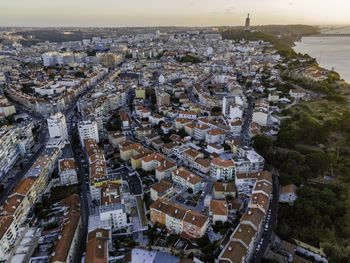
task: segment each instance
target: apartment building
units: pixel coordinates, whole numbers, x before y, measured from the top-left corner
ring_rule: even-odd
[[[155,201],[159,198],[164,198],[171,193],[174,188],[173,189],[173,184],[165,180],[161,180],[161,181],[150,186],[151,199],[154,201]]]
[[[19,150],[17,135],[15,129],[8,127],[3,127],[5,128],[0,128],[0,178],[7,174],[14,165],[19,158],[20,156],[20,148]]]
[[[265,159],[260,155],[251,147],[245,147],[247,146],[243,147],[238,147],[237,150],[237,155],[235,159],[237,173],[254,173],[263,171],[265,163]]]
[[[203,186],[202,181],[203,181],[201,177],[190,172],[186,169],[182,167],[180,167],[172,172],[172,178],[173,182],[177,184],[186,189],[191,189],[195,193],[201,190],[202,190]]]
[[[213,198],[216,199],[225,199],[228,194],[234,198],[236,195],[236,188],[234,183],[232,182],[216,182],[214,183],[213,192]]]
[[[19,233],[19,225],[17,225],[15,220],[14,220],[13,216],[9,215],[10,216],[0,216],[0,258],[5,260],[8,256],[8,254],[13,246],[14,245]]]
[[[243,263],[248,262],[251,257],[253,253],[254,242],[257,235],[257,233],[255,229],[249,225],[245,224],[239,224],[232,235],[231,234],[230,240],[222,251],[219,256],[218,262]]]
[[[223,223],[227,221],[228,219],[229,210],[228,209],[228,205],[226,201],[222,200],[211,200],[209,206],[209,215],[211,216],[213,224],[218,223],[216,222],[220,221]]]
[[[50,138],[61,138],[61,140],[65,142],[68,141],[68,133],[65,115],[60,112],[53,114],[47,119],[47,123],[49,132]]]
[[[64,215],[63,224],[59,228],[59,237],[56,244],[55,243],[55,248],[51,258],[51,263],[72,262],[75,260],[75,256],[77,251],[80,239],[81,238],[80,233],[82,225],[80,211],[80,200],[79,195],[74,194],[66,198],[61,201],[61,206],[65,211]]]
[[[20,181],[13,191],[8,197],[4,204],[0,207],[0,258],[7,258],[19,234],[19,228],[26,218],[30,209],[46,188],[47,186],[49,176],[52,172],[57,162],[60,150],[53,148],[49,149],[45,149],[43,153],[39,156],[37,160],[28,171],[24,179]]]
[[[16,114],[16,110],[15,106],[10,103],[7,99],[6,97],[0,95],[0,118],[11,116],[11,115]]]
[[[106,177],[106,174],[107,170],[105,157],[103,152],[99,147],[94,139],[86,139],[84,142],[87,157],[89,165],[89,171],[90,189],[90,193],[92,200],[100,201],[100,189],[98,184],[98,180],[99,181]]]
[[[222,115],[229,119],[233,119],[237,118],[242,119],[243,113],[243,108],[244,102],[242,97],[240,96],[225,96],[223,97],[222,106]]]
[[[186,148],[188,149],[184,150],[180,156],[180,159],[184,161],[185,164],[193,167],[195,165],[195,161],[199,159],[204,158],[204,154],[196,150],[191,148]]]
[[[224,180],[226,181],[234,179],[235,173],[235,164],[233,160],[226,160],[222,159],[219,157],[212,159],[211,166],[211,176],[217,180]]]
[[[153,224],[158,223],[167,227],[167,229],[174,232],[178,234],[183,234],[188,236],[191,238],[198,238],[202,237],[205,233],[207,229],[209,222],[209,218],[204,215],[191,210],[188,210],[181,206],[169,202],[161,199],[158,199],[150,205],[151,220]]]
[[[253,122],[255,122],[261,126],[267,126],[268,117],[269,113],[269,103],[266,101],[262,100],[255,103],[255,108],[253,114]]]
[[[91,120],[82,120],[84,121],[79,121],[78,126],[79,136],[81,144],[85,147],[84,142],[86,139],[92,139],[99,143],[99,140],[98,127],[96,122]]]
[[[176,118],[175,121],[175,127],[177,130],[185,128],[185,126],[192,123],[193,121],[192,119],[186,118]]]
[[[179,118],[188,119],[194,120],[197,119],[197,113],[192,111],[180,111],[178,114],[178,116]]]
[[[126,141],[120,145],[119,150],[120,154],[120,158],[125,161],[129,161],[130,160],[132,168],[137,169],[142,168],[142,159],[148,155],[152,153],[152,151],[146,148],[140,144],[139,143],[135,143],[128,141]]]
[[[109,261],[109,241],[111,238],[111,234],[109,230],[103,229],[96,229],[93,231],[88,233],[86,251],[85,262],[88,263],[108,263]]]
[[[177,168],[177,167],[176,163],[168,159],[163,155],[158,153],[153,153],[148,155],[142,159],[142,169],[145,171],[150,171],[155,170],[155,174],[157,179],[160,180],[167,178],[171,176],[171,172]]]
[[[99,213],[101,221],[108,221],[112,229],[116,230],[124,228],[128,226],[126,210],[125,209],[125,204],[120,184],[108,183],[101,188],[101,199],[99,209]]]
[[[207,132],[205,136],[205,140],[207,144],[216,144],[216,143],[220,144],[224,143],[226,135],[226,134],[223,130],[219,129],[215,128],[217,129],[212,129],[208,131]]]
[[[246,263],[251,261],[253,255],[255,250],[257,236],[261,235],[263,222],[268,209],[272,191],[271,181],[264,179],[255,182],[254,187],[246,213],[241,217],[240,224],[236,228],[229,241],[221,252],[217,261],[220,262]]]
[[[59,171],[60,181],[62,185],[68,185],[77,184],[78,182],[77,171],[77,167],[74,159],[73,158],[69,158],[67,159],[63,159],[59,160],[59,166],[58,164]]]
[[[164,92],[157,92],[156,101],[157,99],[157,105],[158,109],[164,106],[169,106],[170,104],[170,95],[168,93]]]
[[[123,133],[119,132],[109,132],[108,135],[108,137],[110,145],[112,145],[113,149],[119,148],[120,147],[118,146],[127,141],[126,137]]]
[[[229,126],[233,136],[235,137],[239,137],[241,135],[242,127],[243,123],[241,119],[237,118],[229,122]]]
[[[205,140],[206,138],[206,134],[210,131],[211,127],[205,124],[199,124],[201,125],[197,125],[194,129],[194,139],[197,140]],[[208,137],[212,138],[211,135]]]
[[[269,184],[273,183],[272,182],[272,175],[270,172],[266,171],[261,171],[263,172],[251,173],[237,173],[235,176],[235,183],[237,190],[238,193],[241,194],[250,195],[252,192],[252,190],[255,185],[257,181],[265,182]]]

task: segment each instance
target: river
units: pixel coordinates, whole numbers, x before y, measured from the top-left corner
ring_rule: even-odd
[[[316,58],[321,67],[329,69],[333,69],[339,73],[346,81],[350,83],[350,36],[311,36],[309,37],[303,37],[301,42],[297,42],[294,48],[295,52],[305,53],[309,54],[311,57]]]

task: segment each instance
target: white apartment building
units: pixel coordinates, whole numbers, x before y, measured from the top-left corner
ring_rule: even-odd
[[[205,124],[199,124],[201,125],[197,125],[194,130],[194,139],[197,140],[205,140],[207,132],[211,131],[210,130],[210,126],[209,126]]]
[[[65,115],[60,112],[58,113],[52,114],[47,120],[48,127],[49,131],[50,138],[60,138],[64,141],[68,141],[68,133]]]
[[[211,176],[217,180],[230,180],[234,179],[235,173],[235,164],[233,160],[224,160],[220,158],[214,158],[211,163]]]
[[[11,169],[18,159],[20,155],[20,152],[18,144],[17,134],[15,129],[5,127],[0,129],[0,178],[6,174]]]
[[[253,122],[257,123],[262,126],[267,126],[268,113],[269,112],[265,109],[259,108],[261,109],[256,109],[253,114]]]
[[[256,102],[255,107],[253,114],[253,121],[261,126],[267,126],[267,122],[269,113],[269,105],[268,101],[262,100]]]
[[[182,167],[178,169],[173,171],[172,174],[172,178],[173,182],[177,184],[186,189],[191,188],[193,191],[195,193],[201,190],[202,190],[202,179],[201,177],[190,172],[186,169]]]
[[[19,228],[18,224],[17,226],[12,216],[8,215],[10,216],[4,216],[0,217],[0,229],[5,232],[0,237],[0,259],[5,259],[10,251],[10,250],[15,243],[18,236]]]
[[[243,115],[243,108],[244,102],[242,97],[240,96],[226,96],[223,98],[222,105],[222,113],[226,118],[233,119],[237,118],[241,119]]]
[[[222,144],[225,140],[225,132],[223,130],[219,129],[216,128],[211,130],[206,133],[206,143],[208,144],[212,144],[217,143]]]
[[[70,159],[65,159],[59,160],[59,166],[58,164],[59,170],[60,181],[62,185],[69,185],[78,183],[77,173],[75,160],[72,158],[68,158]]]
[[[79,121],[78,127],[80,140],[81,144],[84,145],[84,140],[89,139],[94,139],[96,142],[97,144],[99,141],[99,137],[97,123],[94,121],[88,120],[86,121]]]
[[[43,54],[42,55],[43,65],[47,67],[49,66],[62,65],[67,65],[75,62],[74,54],[70,52],[65,52],[61,53],[57,52],[48,52]]]
[[[127,217],[124,200],[121,190],[121,185],[117,184],[109,183],[106,187],[102,187],[101,192],[101,204],[99,208],[100,216],[101,221],[108,221],[112,229],[116,230],[124,228],[128,226]]]
[[[257,153],[252,147],[239,147],[237,153],[237,157],[238,157],[237,161],[240,165],[239,164],[239,169],[240,171],[238,173],[246,172],[251,173],[260,172],[264,170],[264,166],[265,162],[264,158]]]

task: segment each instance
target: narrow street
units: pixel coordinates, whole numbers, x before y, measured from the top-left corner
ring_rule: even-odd
[[[252,262],[255,263],[261,263],[263,257],[265,252],[269,245],[273,232],[274,229],[277,224],[278,214],[278,204],[279,190],[278,173],[276,170],[272,170],[273,180],[273,191],[272,196],[273,194],[272,200],[270,205],[271,213],[271,218],[269,222],[269,226],[267,231],[263,232],[262,236],[263,240],[263,242],[261,246],[259,251],[256,252],[253,258]],[[263,228],[266,223],[264,223],[262,227]]]

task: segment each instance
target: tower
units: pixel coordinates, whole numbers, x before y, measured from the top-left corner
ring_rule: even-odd
[[[246,19],[245,26],[245,30],[250,30],[250,21],[249,12],[248,15]]]

